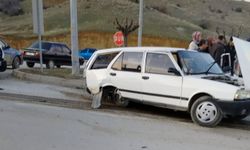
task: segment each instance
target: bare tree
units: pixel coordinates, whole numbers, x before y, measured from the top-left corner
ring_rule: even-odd
[[[127,47],[128,43],[128,35],[137,29],[138,29],[139,26],[138,23],[134,23],[133,19],[132,19],[129,21],[127,17],[123,22],[123,24],[121,24],[119,20],[116,17],[114,24],[116,27],[116,29],[122,32],[124,36],[124,46]]]

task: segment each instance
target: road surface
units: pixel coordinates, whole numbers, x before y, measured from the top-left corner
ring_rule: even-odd
[[[216,149],[219,150],[249,150],[250,146],[249,142],[250,136],[250,131],[246,130],[228,128],[224,127],[210,128],[206,128],[187,122],[181,122],[167,118],[152,118],[136,116],[129,114],[125,114],[100,111],[68,109],[64,108],[31,104],[0,100],[0,149],[3,150],[86,150],[138,150],[142,149],[157,150],[167,149],[176,150],[184,149],[189,150],[199,149],[206,150]]]

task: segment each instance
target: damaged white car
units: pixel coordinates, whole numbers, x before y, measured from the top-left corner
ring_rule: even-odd
[[[246,89],[244,83],[225,75],[219,66],[209,54],[192,51],[188,51],[184,49],[170,48],[146,47],[134,47],[130,48],[121,48],[101,50],[95,52],[88,62],[85,70],[87,89],[93,96],[93,100],[92,107],[97,108],[101,105],[101,100],[108,96],[118,104],[126,107],[130,101],[134,101],[156,106],[189,112],[193,121],[202,126],[212,127],[217,125],[223,117],[232,117],[242,119],[248,116],[250,107],[250,94],[249,89]]]

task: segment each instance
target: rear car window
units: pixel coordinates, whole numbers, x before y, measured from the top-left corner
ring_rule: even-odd
[[[141,65],[143,54],[143,52],[125,52],[120,56],[119,57],[114,64],[113,63],[112,69],[122,71],[139,72],[141,72]]]
[[[42,49],[44,49],[49,50],[51,46],[51,43],[43,42],[42,43]],[[37,49],[39,48],[39,42],[36,42],[29,47],[29,48],[33,48],[34,50],[34,48]]]
[[[117,52],[113,53],[105,54],[97,56],[94,62],[91,67],[91,69],[102,69],[107,68],[109,64],[119,52]]]

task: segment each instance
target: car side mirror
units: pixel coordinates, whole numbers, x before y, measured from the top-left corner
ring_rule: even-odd
[[[181,76],[181,73],[175,68],[169,68],[168,71],[168,73],[172,73],[178,76]]]

